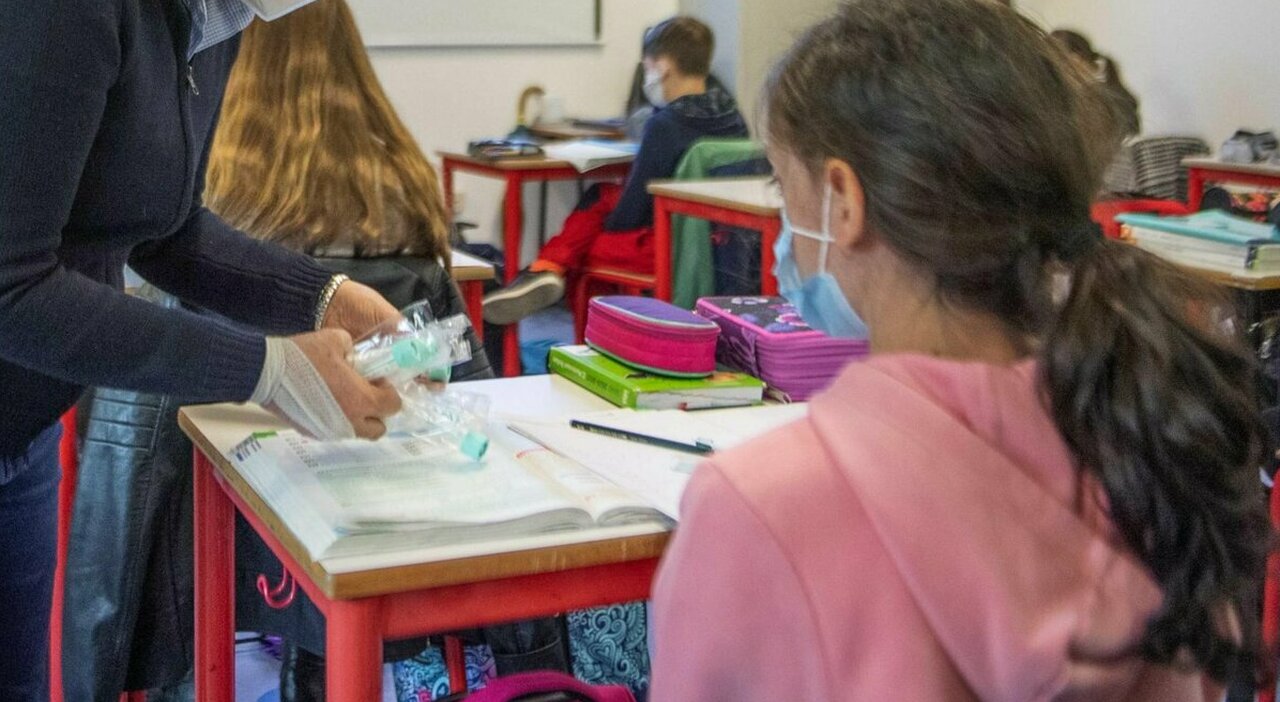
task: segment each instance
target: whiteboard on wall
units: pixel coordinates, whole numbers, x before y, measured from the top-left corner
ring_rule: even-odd
[[[599,39],[600,0],[348,0],[367,46],[518,46],[595,44]]]

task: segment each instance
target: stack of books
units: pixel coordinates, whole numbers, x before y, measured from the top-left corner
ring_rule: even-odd
[[[717,372],[706,378],[678,378],[659,375],[625,365],[587,346],[557,346],[551,350],[548,360],[548,371],[564,377],[620,407],[640,409],[701,409],[748,406],[763,401],[764,385],[760,380],[742,372]]]
[[[1140,214],[1123,214],[1116,217],[1123,225],[1123,236],[1141,248],[1178,264],[1235,274],[1280,275],[1280,231],[1273,225],[1260,223],[1214,210],[1183,217],[1164,217]]]
[[[866,339],[835,338],[811,328],[783,297],[705,297],[697,302],[696,313],[716,323],[722,328],[717,349],[717,361],[724,366],[745,372],[760,378],[768,385],[770,397],[784,401],[804,401],[829,385],[842,368],[851,361],[865,357],[870,352]]]

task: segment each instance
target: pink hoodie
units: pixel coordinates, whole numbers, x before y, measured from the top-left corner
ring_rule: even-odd
[[[813,401],[809,418],[722,455],[696,472],[683,499],[681,523],[655,583],[653,702],[897,700],[1107,700],[1181,702],[1221,699],[1222,689],[1200,674],[1150,665],[1133,652],[1148,618],[1160,605],[1161,593],[1143,565],[1124,551],[1096,500],[1078,498],[1082,483],[1055,425],[1037,397],[1032,362],[1010,367],[945,361],[919,356],[879,356],[848,368],[829,390]]]

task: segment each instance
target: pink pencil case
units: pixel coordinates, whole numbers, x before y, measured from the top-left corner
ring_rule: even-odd
[[[677,377],[702,377],[711,375],[716,370],[716,347],[721,328],[715,323],[669,303],[651,298],[632,296],[603,296],[592,299],[589,305],[585,335],[585,342],[598,351],[627,365],[652,373]]]

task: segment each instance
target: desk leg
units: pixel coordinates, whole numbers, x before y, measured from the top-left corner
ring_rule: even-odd
[[[523,226],[522,200],[523,178],[519,172],[511,172],[507,177],[504,210],[505,283],[509,283],[517,276],[520,269],[521,237]],[[504,328],[504,361],[503,376],[508,377],[517,377],[522,373],[517,323]]]
[[[328,603],[326,629],[326,698],[331,702],[364,702],[381,699],[382,667],[382,646],[378,599],[334,601]]]
[[[505,261],[504,282],[509,283],[518,275],[520,268],[522,231],[523,227],[522,197],[523,187],[523,177],[517,172],[511,172],[507,177],[504,201],[504,237]]]
[[[1204,173],[1201,169],[1193,167],[1188,169],[1188,186],[1187,193],[1189,210],[1193,213],[1199,211],[1201,206],[1204,193],[1205,184]]]
[[[456,636],[445,636],[443,655],[448,673],[450,693],[459,693],[468,691],[466,675],[465,654],[462,642]]]
[[[672,215],[666,198],[657,195],[654,199],[654,229],[655,241],[654,245],[655,255],[654,267],[655,273],[655,297],[660,300],[671,302],[673,295],[672,268]]]
[[[483,342],[484,338],[483,303],[483,281],[472,280],[459,282],[468,316],[479,341]]]
[[[442,193],[450,221],[456,216],[454,209],[454,169],[452,161],[446,157],[442,162],[441,173],[441,179]]]
[[[234,693],[234,507],[215,479],[213,463],[196,448],[194,452],[194,474],[195,548],[194,552],[195,600],[195,678],[196,698],[198,702],[232,702]]]
[[[522,373],[522,367],[518,330],[519,324],[515,323],[503,328],[503,376],[508,378],[519,377]]]
[[[760,272],[761,280],[761,294],[767,296],[773,296],[778,294],[778,283],[773,271],[775,265],[774,246],[780,233],[780,219],[774,219],[761,230],[761,268]]]

